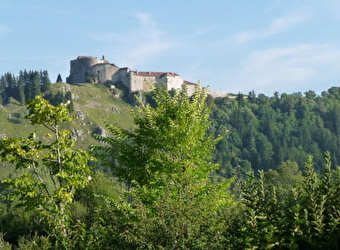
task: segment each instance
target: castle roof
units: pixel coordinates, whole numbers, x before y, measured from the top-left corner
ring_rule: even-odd
[[[196,85],[198,84],[188,81],[184,80],[183,83],[186,85]]]
[[[148,77],[152,76],[150,77],[155,77],[172,76],[180,76],[176,73],[170,72],[158,72],[142,71],[133,71],[134,75],[139,76]]]
[[[98,60],[98,58],[90,56],[79,56],[78,55],[77,60],[84,59],[94,59]],[[103,62],[101,63],[108,64],[109,63],[108,60],[104,59],[101,59],[99,60]]]
[[[88,56],[78,56],[77,59],[84,59],[86,58],[89,59],[94,57]]]

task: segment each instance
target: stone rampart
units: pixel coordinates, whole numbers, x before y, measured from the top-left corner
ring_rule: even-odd
[[[70,71],[70,75],[67,82],[71,84],[82,83],[87,83],[88,77],[95,78],[90,81],[95,83],[97,82],[104,83],[108,80],[117,86],[124,87],[131,92],[140,91],[144,91],[146,92],[151,91],[153,83],[164,83],[167,87],[168,90],[175,89],[180,89],[184,84],[188,87],[188,92],[193,93],[196,84],[183,80],[177,73],[163,72],[156,72],[132,71],[128,68],[120,68],[113,64],[111,64],[103,58],[99,59],[95,57],[85,56],[78,56],[77,59],[71,61],[70,64],[71,68]]]

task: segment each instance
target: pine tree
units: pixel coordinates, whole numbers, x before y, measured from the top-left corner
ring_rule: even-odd
[[[3,105],[6,98],[5,85],[4,77],[2,76],[0,79],[0,105]]]
[[[45,92],[49,90],[50,88],[51,82],[49,78],[48,71],[44,70],[45,71],[40,72],[41,90],[41,92]]]
[[[20,78],[19,77],[17,86],[18,88],[18,101],[23,104],[25,104],[26,100],[25,99],[24,87],[24,83],[22,78]]]
[[[56,82],[59,83],[59,82],[63,82],[62,78],[60,74],[58,74]]]
[[[36,71],[31,73],[32,81],[32,87],[33,89],[32,94],[33,94],[32,98],[33,98],[41,94],[41,87],[39,73]]]
[[[23,78],[25,89],[25,100],[30,100],[34,98],[33,94],[32,81],[31,76],[30,78],[31,72],[27,72],[27,70],[24,70],[23,74]]]

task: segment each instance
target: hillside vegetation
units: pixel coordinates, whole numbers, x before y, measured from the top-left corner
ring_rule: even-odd
[[[5,132],[14,134],[0,140],[1,181],[0,186],[0,248],[21,250],[40,249],[85,249],[90,250],[103,249],[188,249],[231,249],[339,249],[340,236],[340,167],[336,167],[340,125],[339,88],[332,88],[320,96],[310,93],[268,97],[252,93],[246,98],[241,94],[235,99],[208,97],[204,90],[198,87],[192,98],[184,91],[168,91],[160,86],[155,86],[152,95],[145,96],[150,105],[139,99],[134,107],[114,96],[106,86],[86,84],[72,85],[59,83],[51,86],[43,95],[57,105],[52,105],[39,95],[27,103],[27,109],[12,97],[7,99],[2,111]],[[320,152],[326,148],[331,152]],[[6,168],[9,163],[13,168]],[[307,156],[312,151],[313,156]]]
[[[84,84],[72,85],[65,83],[58,83],[50,85],[50,91],[43,93],[46,95],[50,93],[65,93],[69,92],[72,94],[73,110],[72,114],[76,117],[71,123],[64,125],[72,131],[77,141],[76,146],[85,149],[95,142],[93,135],[99,128],[103,128],[105,120],[109,123],[115,122],[126,128],[130,128],[133,126],[132,117],[130,113],[131,105],[126,103],[120,98],[116,97],[111,93],[109,88],[103,85]],[[11,98],[8,103],[0,107],[0,135],[11,137],[22,137],[36,130],[42,130],[44,129],[33,125],[23,117],[28,113],[26,106]]]
[[[285,162],[290,161],[298,164],[299,170],[303,170],[304,164],[309,155],[313,155],[316,169],[321,174],[325,152],[329,151],[331,155],[331,163],[336,166],[340,164],[340,87],[333,87],[319,95],[312,91],[304,93],[283,94],[275,93],[272,97],[261,94],[257,95],[252,91],[246,99],[240,94],[236,99],[222,98],[209,99],[208,102],[212,109],[211,119],[212,125],[210,132],[216,136],[228,132],[227,136],[217,144],[215,155],[216,161],[221,164],[220,174],[227,176],[237,175],[241,178],[246,177],[246,172],[251,171],[275,169]]]

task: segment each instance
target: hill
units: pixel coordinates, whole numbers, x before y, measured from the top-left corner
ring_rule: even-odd
[[[264,170],[275,169],[284,162],[291,161],[297,163],[301,171],[308,155],[313,155],[316,169],[320,172],[325,151],[330,151],[333,165],[336,166],[340,164],[340,100],[340,87],[333,87],[319,95],[311,91],[304,93],[284,94],[276,94],[271,97],[260,94],[250,93],[249,96],[238,95],[234,97],[208,97],[207,104],[211,106],[211,127],[209,133],[216,137],[228,133],[217,145],[214,155],[215,162],[220,164],[221,168],[218,172],[219,176],[229,177],[236,174],[244,178],[248,171],[264,169]],[[62,93],[71,95],[75,117],[71,123],[65,125],[67,129],[71,130],[76,141],[76,147],[87,150],[90,145],[98,143],[93,136],[94,133],[105,134],[104,122],[117,123],[124,128],[133,128],[133,120],[129,111],[131,107],[131,95],[118,89],[112,89],[103,84],[91,84],[87,83],[79,84],[56,83],[51,85],[45,95]],[[25,137],[34,130],[38,135],[43,136],[48,131],[39,131],[40,127],[33,126],[24,118],[27,113],[26,107],[11,97],[5,106],[0,106],[0,137]],[[119,98],[118,93],[124,94]],[[147,93],[145,99],[150,98]]]
[[[109,88],[103,85],[83,84],[72,85],[64,83],[51,84],[50,93],[62,93],[71,92],[74,110],[73,114],[75,117],[71,123],[66,125],[66,128],[72,130],[74,139],[77,141],[76,145],[80,148],[85,149],[96,142],[92,133],[106,133],[103,129],[104,120],[110,123],[115,122],[126,128],[132,127],[132,118],[129,113],[131,106],[112,93]],[[25,137],[30,133],[34,131],[41,135],[45,132],[36,126],[32,125],[24,118],[27,113],[26,106],[21,104],[12,98],[5,106],[0,107],[0,137]]]
[[[217,136],[227,132],[227,136],[218,143],[215,153],[215,159],[221,166],[221,175],[229,176],[237,174],[244,177],[248,171],[277,169],[281,165],[290,162],[298,163],[300,171],[304,169],[305,163],[309,156],[313,156],[314,167],[317,171],[322,172],[325,153],[330,151],[332,166],[340,166],[340,87],[333,87],[317,95],[313,90],[303,93],[285,94],[275,94],[271,97],[260,94],[250,93],[246,99],[240,94],[236,99],[222,98],[217,98],[210,100],[212,107],[211,120],[212,124],[211,133]]]

